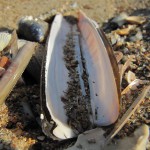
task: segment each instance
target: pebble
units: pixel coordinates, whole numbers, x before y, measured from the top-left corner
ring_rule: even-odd
[[[38,136],[37,139],[41,141],[43,141],[45,138],[45,136]]]

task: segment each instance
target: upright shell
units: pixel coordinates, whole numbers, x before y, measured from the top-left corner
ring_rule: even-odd
[[[101,30],[97,29],[97,24],[87,17],[84,13],[80,11],[77,20],[70,17],[64,17],[60,14],[56,15],[51,27],[51,31],[48,39],[46,59],[45,57],[44,62],[44,70],[42,78],[42,88],[41,92],[42,104],[42,112],[41,117],[43,124],[43,131],[48,135],[53,136],[59,139],[66,139],[74,137],[86,130],[92,129],[96,126],[105,126],[109,125],[113,123],[117,120],[119,113],[119,98],[120,100],[119,74],[118,67],[112,50],[104,34]]]

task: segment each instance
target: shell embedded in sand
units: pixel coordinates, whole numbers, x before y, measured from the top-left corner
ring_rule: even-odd
[[[79,11],[79,15],[77,19],[69,16],[64,17],[60,14],[56,15],[51,27],[51,30],[48,41],[46,58],[44,61],[45,63],[42,80],[43,81],[41,94],[42,102],[42,115],[43,129],[46,135],[52,135],[60,139],[65,139],[74,137],[83,132],[87,130],[91,129],[96,126],[105,126],[109,125],[113,123],[117,120],[119,113],[120,84],[118,67],[112,50],[104,34],[101,30],[97,30],[95,24],[83,13]]]

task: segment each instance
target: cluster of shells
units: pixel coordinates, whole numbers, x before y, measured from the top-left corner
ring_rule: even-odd
[[[129,16],[124,13],[111,20],[108,24],[115,25],[115,30],[107,26],[104,29],[114,49],[114,53],[103,32],[98,29],[98,25],[94,21],[87,17],[84,13],[80,11],[77,17],[69,16],[64,16],[61,14],[57,14],[51,24],[50,34],[47,39],[46,48],[46,55],[43,60],[42,68],[41,91],[41,119],[43,131],[46,135],[60,140],[74,138],[85,131],[90,130],[96,127],[107,126],[116,122],[118,118],[120,119],[132,103],[139,93],[137,90],[142,91],[143,87],[149,84],[150,72],[148,43],[141,40],[143,39],[149,41],[147,30],[147,23],[145,17],[133,16]],[[6,32],[0,33],[0,40],[1,44],[0,51],[0,89],[4,88],[4,84],[9,85],[0,93],[1,103],[5,100],[8,93],[13,87],[21,75],[21,74],[27,65],[35,50],[35,43],[17,39],[17,35],[15,31],[10,33]],[[35,19],[31,17],[20,19],[19,28],[19,35],[30,41],[45,42],[47,36],[49,31],[49,24],[41,20]],[[138,110],[139,114],[143,113],[142,120],[144,123],[148,123],[149,114],[149,98],[147,95],[144,108]],[[135,127],[141,125],[141,122],[134,125],[135,120],[133,116],[131,120],[125,128],[126,129],[124,133],[120,132],[119,137],[124,136],[125,132],[128,136],[129,130],[128,128],[132,123]],[[29,54],[26,53],[26,49],[31,49]],[[97,143],[93,139],[88,142]],[[9,84],[7,78],[6,80],[7,75],[11,82]],[[81,142],[77,148],[81,149]],[[16,77],[17,74],[17,77],[14,81],[14,76]],[[35,27],[39,30],[34,30]],[[111,126],[108,131],[112,129]]]

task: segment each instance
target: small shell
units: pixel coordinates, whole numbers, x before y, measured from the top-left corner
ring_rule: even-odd
[[[141,16],[130,16],[126,18],[126,21],[133,24],[143,24],[146,20],[146,18]]]
[[[118,24],[118,26],[122,26],[125,22],[125,19],[129,16],[127,14],[123,12],[124,13],[122,13],[114,18],[113,18],[112,22]]]
[[[28,41],[20,39],[17,41],[18,45],[18,49],[22,48],[26,43]]]
[[[9,43],[11,39],[11,34],[10,34],[6,32],[1,32],[0,35],[0,52],[4,50],[4,48],[6,48]]]
[[[117,61],[118,64],[123,57],[123,53],[119,51],[115,51],[114,53]]]
[[[131,32],[130,31],[134,29],[134,26],[133,25],[129,25],[127,28],[121,29],[116,30],[116,33],[120,35],[127,35]]]
[[[127,80],[129,84],[134,80],[136,79],[136,76],[135,75],[132,71],[128,71],[127,76]]]

